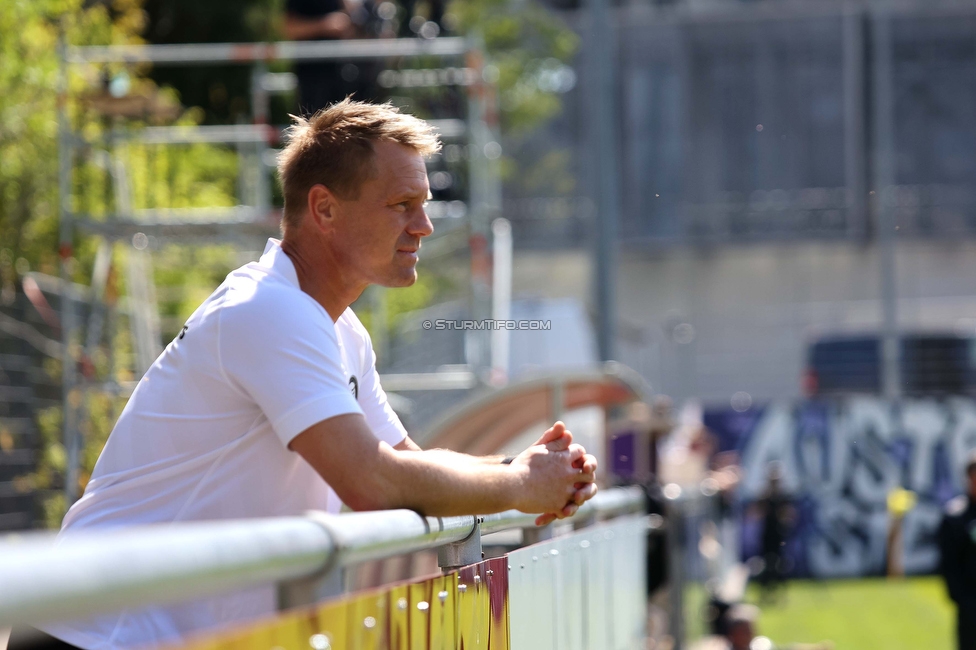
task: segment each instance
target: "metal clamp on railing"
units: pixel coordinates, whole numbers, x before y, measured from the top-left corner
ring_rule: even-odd
[[[342,568],[359,563],[426,549],[446,547],[439,557],[446,570],[481,560],[481,533],[534,526],[534,517],[514,510],[482,517],[423,517],[407,509],[334,515],[316,512],[300,517],[155,525],[80,533],[55,539],[54,535],[34,534],[12,537],[0,543],[0,626],[77,618],[135,607],[177,601],[271,583],[278,583],[280,606],[293,608],[337,593]],[[605,518],[643,510],[643,493],[637,488],[622,488],[603,491],[582,507],[575,517],[594,515]]]
[[[470,534],[464,539],[440,547],[438,551],[438,564],[445,572],[478,562],[482,559],[481,526],[483,517],[476,517]]]

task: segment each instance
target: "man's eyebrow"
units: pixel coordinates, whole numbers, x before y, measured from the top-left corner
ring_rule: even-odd
[[[389,200],[393,203],[400,202],[406,200],[412,200],[422,196],[421,191],[416,189],[404,189],[394,193]],[[429,189],[424,196],[424,200],[431,200],[432,196],[431,192]]]

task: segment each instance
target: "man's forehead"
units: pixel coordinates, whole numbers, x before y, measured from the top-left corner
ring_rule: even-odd
[[[419,152],[409,147],[391,142],[379,142],[374,145],[376,177],[390,192],[409,191],[427,192],[427,173],[425,161]]]
[[[426,166],[422,155],[416,149],[394,142],[380,141],[373,144],[375,165],[382,170],[403,173],[410,173],[425,172]]]

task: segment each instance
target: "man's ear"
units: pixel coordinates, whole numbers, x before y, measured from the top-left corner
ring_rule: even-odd
[[[325,186],[321,184],[316,184],[311,187],[307,196],[307,211],[308,216],[319,229],[326,230],[330,229],[336,215],[337,204],[337,200],[334,194]]]

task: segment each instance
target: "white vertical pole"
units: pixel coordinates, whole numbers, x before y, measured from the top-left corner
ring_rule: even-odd
[[[468,87],[470,151],[469,156],[470,191],[469,210],[469,244],[471,251],[471,279],[472,289],[471,318],[479,322],[491,317],[491,260],[488,248],[491,223],[501,211],[502,196],[498,160],[502,153],[497,134],[497,105],[493,79],[488,75],[480,40],[476,38],[472,42],[467,59],[468,66],[477,72],[477,81]],[[465,357],[481,381],[490,380],[491,366],[490,348],[491,340],[489,332],[479,329],[465,331]]]
[[[498,327],[501,321],[508,321],[511,317],[513,242],[510,222],[503,218],[497,218],[492,223],[493,247],[492,316],[497,326],[491,332],[491,384],[496,385],[504,385],[508,381],[509,368],[510,332],[503,327]]]

